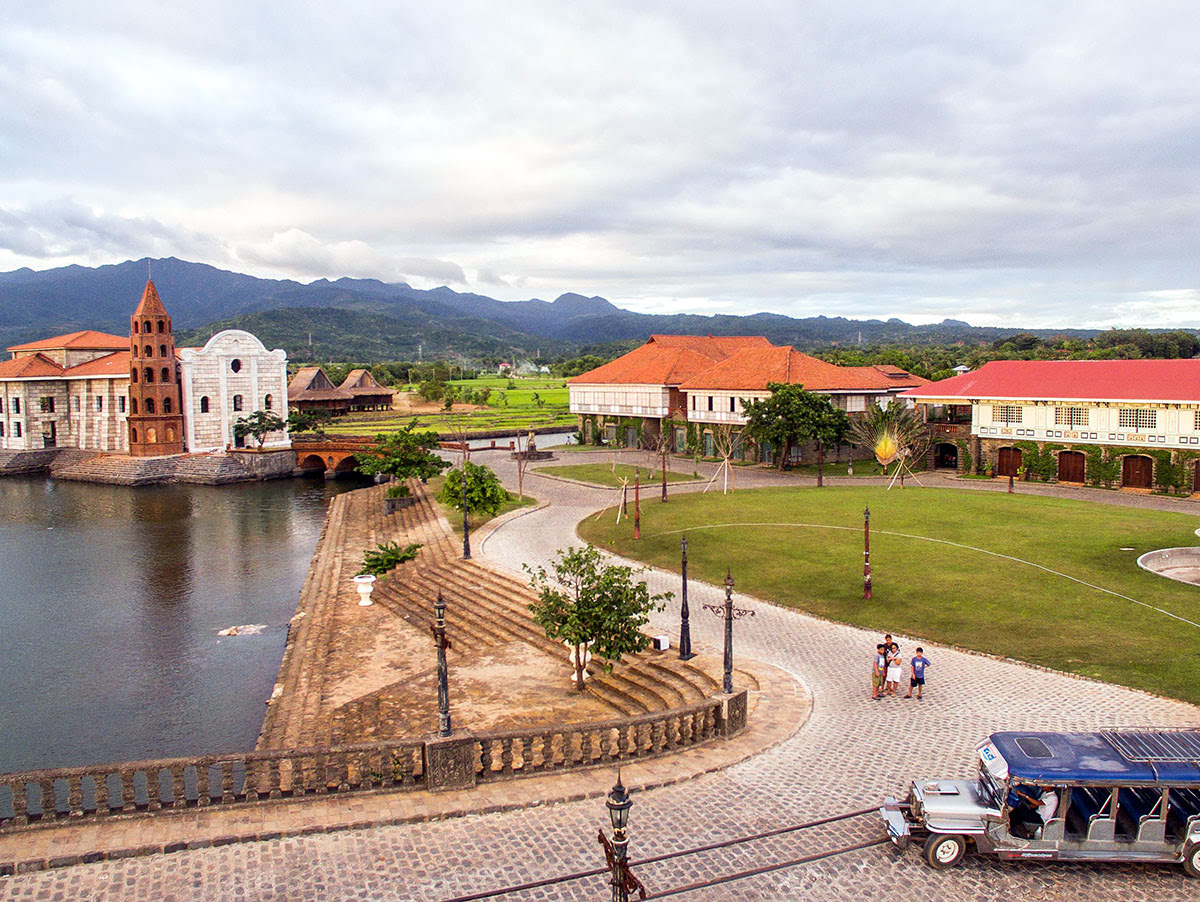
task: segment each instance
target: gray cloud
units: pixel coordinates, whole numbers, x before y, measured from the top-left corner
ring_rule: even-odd
[[[262,274],[317,278],[350,275],[482,287],[506,297],[596,292],[637,308],[939,318],[1040,325],[1197,322],[1200,183],[1198,22],[1191,3],[969,6],[927,2],[692,2],[388,4],[360,0],[303,10],[223,1],[159,6],[116,0],[110,4],[17,4],[0,35],[0,197],[0,266],[92,264],[163,251]]]

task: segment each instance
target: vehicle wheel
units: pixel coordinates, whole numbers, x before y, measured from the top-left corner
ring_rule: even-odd
[[[1183,865],[1185,872],[1193,877],[1200,877],[1200,843],[1192,843],[1184,849]]]
[[[932,867],[939,870],[951,867],[959,863],[966,853],[967,845],[965,838],[959,835],[947,834],[932,834],[927,840],[924,847],[924,857],[927,863]]]

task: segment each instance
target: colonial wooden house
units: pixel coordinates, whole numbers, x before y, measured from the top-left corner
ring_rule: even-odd
[[[238,330],[218,332],[203,348],[175,348],[171,320],[152,281],[148,281],[130,321],[130,335],[120,336],[93,331],[76,332],[8,348],[13,358],[0,364],[0,450],[29,451],[58,447],[148,456],[219,450],[239,443],[232,432],[236,420],[260,409],[271,410],[286,419],[286,356],[282,350],[269,351],[251,334]],[[264,447],[285,448],[291,445],[286,429],[266,436]]]
[[[715,456],[719,431],[727,424],[736,430],[745,424],[744,403],[769,396],[769,382],[800,384],[807,390],[828,395],[834,404],[853,414],[873,403],[885,406],[903,390],[927,382],[895,367],[839,367],[802,353],[789,346],[772,346],[765,337],[654,336],[643,346],[607,364],[569,380],[570,411],[578,415],[585,442],[598,435],[606,441],[632,447],[654,447],[665,429],[673,450]],[[770,461],[774,449],[734,439],[732,456]],[[795,448],[792,459],[799,460],[811,449]]]
[[[350,409],[353,396],[350,392],[336,387],[320,367],[302,367],[293,377],[289,384],[287,393],[289,405],[300,411],[322,410],[334,416],[342,415]]]
[[[1200,360],[993,361],[977,370],[910,390],[903,394],[924,410],[933,435],[932,458],[939,465],[964,469],[983,471],[990,466],[996,475],[1018,475],[1036,467],[1038,476],[1069,483],[1091,482],[1146,489],[1159,485],[1200,491]]]
[[[351,395],[350,410],[356,411],[373,410],[391,410],[395,391],[379,384],[367,369],[353,369],[347,376],[339,388]]]

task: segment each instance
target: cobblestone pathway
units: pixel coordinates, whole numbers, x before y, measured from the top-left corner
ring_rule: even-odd
[[[635,795],[631,818],[632,852],[635,859],[873,805],[914,777],[969,775],[974,742],[992,730],[1020,728],[1085,729],[1124,724],[1193,725],[1200,721],[1198,708],[1132,691],[922,643],[933,662],[926,700],[869,700],[866,665],[878,636],[740,597],[758,615],[738,623],[737,650],[801,676],[814,694],[814,710],[803,730],[771,751],[711,776]],[[601,865],[595,833],[606,817],[602,801],[592,800],[487,816],[255,843],[90,865],[0,880],[0,899],[383,898],[434,900]],[[1196,899],[1200,886],[1175,866],[1003,864],[975,856],[949,872],[933,872],[913,850],[899,858],[886,847],[875,848],[678,897],[699,900],[878,899],[884,886],[889,896],[938,899],[1073,899],[1086,897],[1157,900]],[[551,505],[516,516],[477,543],[477,550],[504,567],[545,560],[571,539],[576,521],[614,495],[529,475],[526,489]],[[746,846],[647,866],[637,871],[651,892],[880,836],[879,821],[865,817]],[[599,877],[506,898],[593,900],[608,896]],[[702,614],[693,618],[695,641],[716,647],[720,621]],[[720,599],[719,590],[693,583],[688,594],[695,606]],[[677,589],[678,577],[654,572],[649,579],[655,589]],[[778,477],[755,470],[740,485],[767,483]],[[512,469],[496,455],[486,461],[509,479]],[[897,636],[903,650],[910,653],[918,640]],[[675,631],[675,616],[668,610],[662,625]],[[609,782],[613,775],[600,770],[596,781]]]

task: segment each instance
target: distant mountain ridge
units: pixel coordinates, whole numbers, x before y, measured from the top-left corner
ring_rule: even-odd
[[[0,274],[0,340],[3,346],[74,330],[97,329],[123,335],[149,272],[184,339],[198,342],[220,328],[239,327],[254,332],[270,347],[283,347],[295,359],[401,359],[450,355],[475,356],[572,353],[603,343],[643,340],[655,333],[764,335],[774,343],[809,347],[838,344],[989,342],[1024,331],[1043,336],[1092,337],[1098,330],[1029,330],[972,326],[950,318],[936,325],[914,326],[897,319],[856,321],[840,317],[795,318],[766,312],[742,316],[660,315],[642,314],[620,308],[603,298],[566,293],[553,300],[505,301],[443,287],[427,290],[370,279],[322,279],[306,284],[291,280],[263,279],[169,257],[88,268],[74,265],[40,272],[24,269]]]

